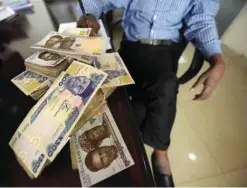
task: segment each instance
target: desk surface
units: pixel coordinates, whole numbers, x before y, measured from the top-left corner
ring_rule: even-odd
[[[30,180],[29,178],[17,162],[11,149],[7,147],[7,143],[18,126],[28,111],[36,102],[22,94],[11,82],[10,83],[8,76],[0,78],[1,87],[5,88],[4,92],[0,92],[0,111],[3,118],[3,122],[6,122],[4,130],[1,134],[5,144],[2,150],[5,162],[2,162],[4,166],[2,172],[5,177],[7,182],[12,186],[69,186],[81,186],[78,171],[72,171],[68,144],[65,148],[64,148],[55,161],[47,167],[39,178],[35,180]],[[127,186],[153,186],[154,184],[144,147],[141,139],[139,129],[135,123],[131,110],[129,102],[125,88],[118,88],[109,99],[108,103],[111,110],[122,135],[135,163],[135,165],[107,179],[96,185],[97,186]],[[18,51],[25,58],[35,52],[28,47],[39,40],[51,30],[56,30],[57,26],[54,20],[57,17],[61,18],[61,16],[55,14],[58,11],[53,11],[55,6],[54,3],[52,9],[42,1],[33,1],[34,5],[34,13],[24,16],[20,20],[25,26],[26,37],[13,41],[9,45],[11,49]],[[12,75],[24,70],[23,60],[18,55],[14,54],[9,62],[1,67],[8,66],[4,74],[0,71],[1,75]],[[62,3],[63,9],[64,9],[63,14],[66,9],[66,4]],[[57,8],[62,7],[56,0]],[[69,10],[67,14],[71,14]],[[67,20],[71,22],[75,20]]]

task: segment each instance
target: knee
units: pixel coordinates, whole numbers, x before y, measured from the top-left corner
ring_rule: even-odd
[[[173,75],[166,77],[162,82],[161,80],[161,85],[163,85],[165,91],[173,92],[177,93],[178,92],[178,88],[179,84],[178,79],[175,75]]]
[[[179,84],[178,79],[175,75],[169,75],[171,76],[166,76],[160,79],[158,82],[156,90],[156,94],[158,95],[165,96],[167,99],[172,98],[177,95],[178,91]]]
[[[155,106],[159,105],[163,106],[176,103],[176,99],[178,91],[178,87],[179,85],[177,77],[173,76],[169,76],[164,79],[156,80],[156,82],[152,84],[147,87],[147,98],[150,100],[148,100],[151,104]]]

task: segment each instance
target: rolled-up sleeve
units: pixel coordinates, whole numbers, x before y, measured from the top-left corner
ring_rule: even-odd
[[[215,17],[219,9],[219,0],[194,0],[194,3],[191,9],[185,17],[184,22],[185,20],[185,34],[184,32],[185,38],[189,41],[190,41],[203,53],[206,58],[210,58],[213,55],[222,53],[217,29],[215,19]]]

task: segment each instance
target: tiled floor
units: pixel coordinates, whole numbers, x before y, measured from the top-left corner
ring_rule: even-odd
[[[169,156],[176,186],[207,186],[211,187],[226,186],[247,186],[247,83],[247,60],[225,46],[221,46],[223,47],[225,62],[227,67],[224,79],[209,101],[199,102],[192,101],[195,94],[200,91],[191,92],[190,88],[196,80],[196,78],[186,84],[181,86],[178,98],[178,111],[172,134],[172,142],[169,151]],[[186,70],[191,62],[194,49],[192,45],[189,45],[180,61],[178,76],[182,75]],[[115,34],[115,45],[118,50],[121,34],[120,29]],[[146,149],[149,159],[151,158],[152,149],[146,145]],[[208,65],[205,63],[201,73],[207,69]]]

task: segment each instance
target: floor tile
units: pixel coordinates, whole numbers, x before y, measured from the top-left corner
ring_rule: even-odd
[[[225,174],[227,175],[222,175],[209,178],[204,179],[191,182],[187,183],[178,184],[177,187],[227,187],[231,186],[231,183],[227,180],[229,180],[229,174]]]
[[[193,128],[203,141],[208,149],[212,154],[216,160],[223,172],[228,172],[233,170],[242,168],[247,167],[247,151],[246,147],[247,139],[247,118],[246,114],[247,110],[247,92],[235,92],[227,93],[227,92],[223,95],[217,95],[210,100],[206,102],[189,102],[179,103],[179,106],[183,111],[191,127]]]
[[[207,150],[204,145],[199,136],[197,136],[195,131],[189,126],[187,121],[182,112],[179,110],[174,126],[171,137],[172,139],[171,145],[169,151],[169,157],[174,178],[175,183],[177,184],[181,183],[209,177],[221,174],[220,168],[219,168],[214,159]],[[151,165],[151,155],[153,150],[150,146],[145,146],[148,157]]]
[[[169,157],[174,178],[175,183],[181,183],[204,178],[221,174],[221,171],[214,159],[207,150],[200,138],[194,130],[190,127],[188,122],[182,111],[180,111],[178,106],[178,112],[177,116],[172,133],[171,140],[171,146],[169,150]]]
[[[147,155],[148,159],[151,169],[152,169],[151,156],[153,152],[153,148],[152,148],[149,146],[145,144],[145,146],[144,144]]]
[[[212,177],[200,180],[189,182],[175,185],[178,187],[246,187],[247,185],[247,168],[243,169],[242,169],[234,171],[217,176]]]
[[[230,186],[235,187],[247,187],[247,168],[243,169],[242,169],[229,173],[228,176],[228,181],[230,182]]]
[[[235,60],[234,60],[229,59],[231,58],[225,57],[226,71],[223,79],[221,83],[216,91],[217,92],[221,93],[221,95],[226,92],[228,92],[235,91],[233,92],[240,91],[247,91],[247,87],[246,83],[247,77],[247,60],[245,59],[241,56],[237,57],[239,58],[235,58]]]
[[[198,79],[200,75],[208,69],[209,65],[205,62],[201,70],[200,71],[193,79],[186,83],[182,85],[180,85],[179,89],[178,98],[178,102],[185,101],[192,101],[196,94],[200,92],[202,87],[198,87],[195,91],[191,92],[191,90],[190,90],[195,83],[197,79]],[[189,64],[180,64],[177,76],[179,77],[182,75],[182,71],[184,73],[188,68]]]
[[[231,49],[230,47],[222,43],[221,48],[222,48],[223,56],[226,57],[227,57],[235,61],[237,59],[240,57],[243,57],[244,59],[244,56]]]
[[[189,43],[183,53],[179,61],[179,64],[190,64],[192,60],[193,54],[194,56],[195,47],[190,43]]]

